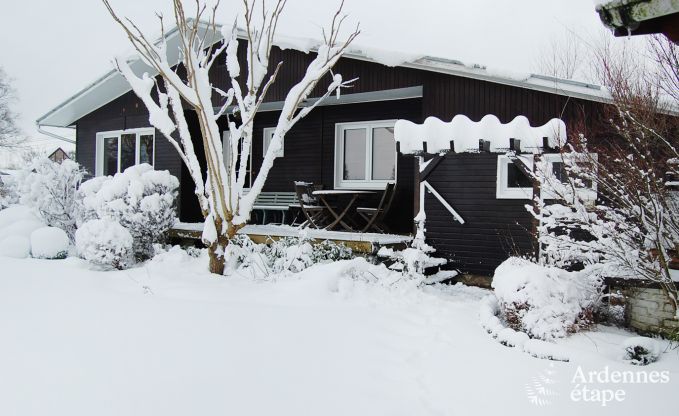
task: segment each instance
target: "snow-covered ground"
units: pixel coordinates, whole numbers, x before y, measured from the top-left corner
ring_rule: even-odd
[[[129,271],[93,271],[84,261],[73,258],[62,260],[17,259],[0,257],[0,415],[382,415],[591,414],[675,414],[679,376],[679,353],[675,349],[663,354],[658,362],[640,368],[621,361],[623,341],[632,334],[606,327],[572,336],[560,342],[572,361],[558,362],[533,358],[518,349],[503,346],[486,334],[479,323],[479,304],[488,291],[463,286],[416,289],[407,286],[387,287],[350,278],[343,271],[361,266],[362,259],[314,266],[297,275],[265,280],[246,276],[214,277],[205,272],[207,258],[193,258],[177,248]],[[648,374],[666,371],[668,383],[578,383],[578,367],[586,374],[595,370],[600,377],[622,370]],[[583,386],[601,392],[623,390],[623,402],[598,403],[574,401]]]

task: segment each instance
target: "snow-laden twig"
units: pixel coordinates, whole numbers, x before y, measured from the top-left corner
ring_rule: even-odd
[[[242,71],[238,57],[239,33],[236,24],[219,28],[216,22],[217,4],[209,10],[204,0],[196,0],[196,13],[192,19],[187,17],[181,0],[172,0],[181,61],[176,68],[171,67],[163,19],[159,16],[162,35],[159,41],[153,42],[130,20],[120,18],[106,0],[102,0],[113,18],[123,29],[141,59],[159,74],[155,80],[146,73],[140,76],[134,73],[126,59],[116,58],[115,65],[148,109],[150,123],[160,131],[177,151],[196,185],[195,191],[204,217],[216,233],[205,233],[205,241],[210,249],[210,270],[222,274],[224,265],[223,252],[228,242],[249,219],[255,200],[262,189],[287,132],[298,122],[330,95],[340,93],[340,89],[351,86],[354,80],[344,81],[341,74],[331,73],[332,79],[325,93],[309,106],[305,102],[318,84],[331,70],[360,32],[358,26],[341,41],[340,33],[346,17],[342,13],[343,1],[325,34],[325,40],[299,82],[292,86],[284,100],[283,108],[262,165],[252,182],[249,192],[245,193],[246,179],[252,170],[248,167],[253,138],[253,122],[270,88],[275,82],[283,62],[271,63],[270,59],[279,19],[287,1],[279,0],[268,10],[263,2],[260,20],[255,14],[255,0],[243,0],[244,36],[247,47],[246,71]],[[210,80],[210,71],[218,59],[224,59],[230,82],[226,91],[213,87]],[[192,138],[184,113],[186,106],[196,112],[201,136]],[[217,123],[219,117],[227,117],[230,157],[224,160],[222,136]],[[193,140],[202,140],[208,174],[204,178],[193,144]],[[216,93],[222,102],[216,110],[213,106],[213,97]],[[153,95],[155,83],[160,83],[163,90]],[[207,21],[201,20],[206,13],[210,15]],[[234,114],[229,114],[229,108],[235,108]]]

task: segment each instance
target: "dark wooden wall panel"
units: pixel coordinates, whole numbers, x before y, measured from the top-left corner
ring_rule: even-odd
[[[466,272],[490,276],[496,267],[511,254],[520,253],[528,253],[533,247],[530,235],[531,218],[525,207],[529,200],[496,199],[496,186],[497,154],[475,153],[447,155],[427,180],[436,190],[460,215],[465,220],[465,224],[459,224],[454,218],[432,194],[427,192],[425,200],[427,239],[437,250],[437,255],[446,258]]]
[[[344,92],[355,93],[384,90],[422,85],[427,72],[401,67],[387,67],[376,63],[355,59],[341,58],[332,71],[342,74],[345,80],[358,78],[351,89]],[[283,62],[276,81],[269,90],[265,101],[283,101],[291,87],[300,81],[306,69],[316,55],[312,52],[307,54],[302,52],[288,49],[283,51],[274,46],[270,58],[269,73],[271,74],[279,62]],[[222,56],[212,68],[210,74],[215,86],[226,91],[230,87],[231,82]],[[242,40],[239,45],[238,53],[241,64],[241,75],[239,80],[243,89],[246,76],[246,44]],[[317,97],[325,93],[331,81],[331,77],[328,73],[318,84],[310,96]],[[219,105],[219,98],[215,97],[215,105]]]

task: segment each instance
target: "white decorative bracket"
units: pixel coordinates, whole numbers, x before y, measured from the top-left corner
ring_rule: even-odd
[[[439,201],[453,216],[460,224],[464,224],[465,222],[464,220],[455,210],[427,181],[420,182],[420,193],[423,202],[424,199],[423,197],[425,188],[429,190]],[[421,209],[423,210],[424,208],[422,205]]]

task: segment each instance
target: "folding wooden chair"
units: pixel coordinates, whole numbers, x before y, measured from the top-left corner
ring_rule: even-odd
[[[302,228],[307,227],[311,225],[316,228],[321,228],[327,221],[327,213],[325,207],[318,204],[317,198],[312,194],[315,189],[313,183],[301,182],[295,181],[295,192],[298,202],[298,206],[306,219],[300,226]]]
[[[365,232],[372,229],[382,233],[388,233],[389,229],[384,222],[384,219],[390,208],[395,194],[395,183],[388,183],[383,192],[378,205],[376,208],[368,207],[356,207],[356,213],[366,221],[366,226],[360,231]]]

